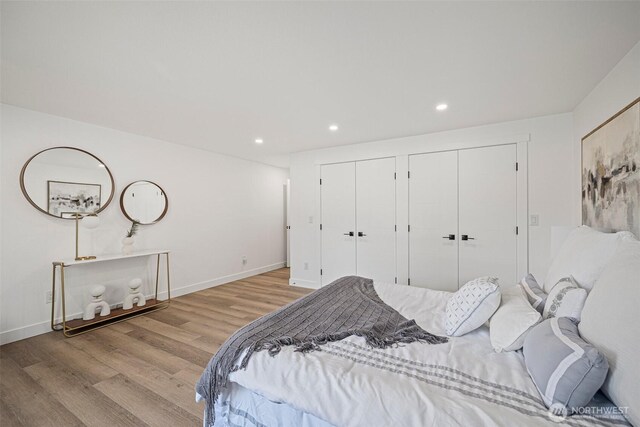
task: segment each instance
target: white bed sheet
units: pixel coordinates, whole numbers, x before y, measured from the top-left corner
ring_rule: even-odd
[[[335,427],[327,422],[311,414],[296,409],[284,403],[274,402],[235,383],[231,382],[229,386],[221,393],[220,402],[215,408],[216,416],[214,427],[270,427],[274,426],[285,427]]]
[[[253,354],[246,370],[235,371],[229,378],[235,384],[223,393],[221,401],[228,404],[226,415],[222,413],[215,425],[249,425],[324,427],[331,425],[346,427],[373,426],[524,426],[557,425],[549,416],[532,381],[528,375],[521,352],[495,353],[490,343],[488,329],[484,326],[462,337],[451,338],[447,344],[433,345],[414,343],[382,350],[369,348],[361,337],[353,337],[323,346],[322,351],[300,354],[285,346],[277,357],[270,357],[266,351]],[[383,300],[406,317],[414,319],[423,329],[438,335],[444,335],[444,312],[450,293],[405,286],[376,284],[376,291]],[[566,424],[577,426],[611,424],[586,416],[571,416]],[[229,415],[231,406],[241,413]],[[249,418],[239,415],[250,414]]]

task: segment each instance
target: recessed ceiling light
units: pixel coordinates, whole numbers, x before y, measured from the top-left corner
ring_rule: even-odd
[[[337,124],[332,124],[329,126],[329,130],[333,132],[339,131],[338,130],[339,128]]]
[[[448,105],[443,103],[442,104],[438,104],[436,107],[436,110],[441,111],[443,111],[447,109],[448,107]]]
[[[262,144],[264,142],[262,138],[256,138],[255,141],[256,144]]]

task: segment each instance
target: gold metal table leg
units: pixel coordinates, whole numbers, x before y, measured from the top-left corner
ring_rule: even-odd
[[[166,262],[167,282],[167,286],[168,298],[168,302],[172,301],[171,300],[170,281],[170,268],[169,263],[170,265],[169,258],[169,254],[167,251],[166,256]]]
[[[62,264],[54,262],[52,269],[52,281],[51,304],[51,329],[55,331],[59,331],[63,329],[62,323],[55,323],[56,294],[56,279],[57,267],[61,267],[61,275],[62,273]],[[64,287],[61,291],[64,298]]]
[[[52,292],[51,305],[52,303],[51,312],[51,328],[52,330],[56,330],[54,323],[55,301],[55,295],[56,273],[56,266],[55,262],[52,266]]]
[[[160,255],[162,254],[157,254],[156,276],[155,285],[155,298],[157,302],[158,296],[158,287],[159,281],[160,261]]]
[[[64,263],[60,263],[61,289],[61,293],[62,315],[62,329],[65,336],[67,336],[66,315],[66,305],[65,282],[65,277],[64,272],[65,268]]]

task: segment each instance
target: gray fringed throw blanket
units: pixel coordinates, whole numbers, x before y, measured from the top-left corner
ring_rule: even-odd
[[[277,355],[282,346],[294,345],[295,351],[308,352],[320,349],[320,346],[328,342],[338,341],[353,335],[364,337],[371,347],[385,348],[398,343],[425,342],[431,344],[447,343],[447,338],[435,336],[423,330],[412,320],[408,320],[382,301],[375,291],[372,280],[350,275],[340,279],[308,295],[254,321],[239,330],[227,340],[212,358],[196,386],[196,391],[206,400],[207,427],[214,423],[214,405],[222,389],[227,386],[229,374],[237,370],[246,368],[251,355],[256,351],[267,350],[271,356]],[[237,359],[246,351],[241,361]]]

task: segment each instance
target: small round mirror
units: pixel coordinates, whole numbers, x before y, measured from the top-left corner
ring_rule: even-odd
[[[120,203],[123,214],[131,221],[136,221],[144,225],[156,223],[164,217],[168,208],[168,201],[166,194],[162,188],[153,182],[141,180],[142,181],[136,181],[128,185],[122,192],[120,199]]]
[[[80,149],[71,147],[55,147],[41,151],[30,158],[23,166],[20,177],[21,189],[28,201],[36,208],[42,212],[55,217],[67,219],[74,219],[76,213],[99,213],[109,204],[113,196],[114,188],[114,180],[107,166],[99,159],[90,153]]]

